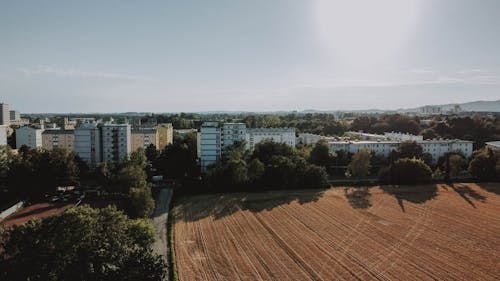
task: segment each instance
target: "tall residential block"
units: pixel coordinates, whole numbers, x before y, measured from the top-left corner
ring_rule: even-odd
[[[138,127],[136,128],[132,128],[131,133],[131,151],[135,151],[140,148],[142,148],[146,149],[148,146],[153,145],[157,148],[158,148],[159,140],[159,136],[158,132],[156,128],[150,128]]]
[[[173,127],[171,123],[160,123],[162,124],[158,124],[155,128],[157,129],[158,137],[158,142],[157,149],[161,150],[165,148],[168,145],[173,143]]]
[[[74,150],[82,160],[84,160],[91,167],[95,167],[102,162],[101,149],[101,137],[100,130],[97,123],[83,123],[75,128],[74,133]]]
[[[42,134],[42,148],[50,150],[59,148],[60,149],[64,149],[70,152],[74,151],[75,141],[75,135],[74,130],[67,130],[56,128],[58,129],[46,129]]]
[[[10,124],[10,115],[9,108],[8,104],[4,103],[0,103],[0,125],[5,125],[9,126]]]
[[[19,148],[23,146],[26,146],[30,148],[35,148],[42,147],[42,135],[43,129],[35,127],[29,126],[25,126],[15,130],[16,136],[16,148]]]
[[[221,129],[218,122],[204,122],[201,127],[199,136],[200,138],[200,166],[204,172],[207,168],[207,167],[218,162],[221,157]]]
[[[246,124],[244,123],[224,123],[222,127],[222,149],[223,151],[229,148],[233,145],[239,142],[244,142],[246,138],[247,131]]]
[[[110,163],[116,163],[121,161],[126,160],[131,152],[131,126],[128,124],[114,124],[108,123],[102,125],[102,148],[103,162]]]

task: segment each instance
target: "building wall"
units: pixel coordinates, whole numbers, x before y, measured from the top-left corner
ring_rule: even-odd
[[[157,148],[159,147],[158,142],[159,144],[159,135],[157,130],[152,128],[143,128],[139,129],[135,129],[131,131],[131,151],[135,151],[140,148],[146,149],[148,146],[152,144]]]
[[[166,146],[173,143],[173,127],[171,123],[162,123],[164,124],[159,124],[156,126],[158,137],[158,142],[157,148],[160,150],[164,149]]]
[[[230,147],[237,142],[241,142],[246,140],[246,135],[247,131],[245,123],[224,123],[222,129],[221,134],[222,132],[222,150],[225,150]]]
[[[75,147],[75,137],[74,130],[69,130],[54,129],[50,130],[45,130],[42,134],[42,148],[50,150],[57,148],[66,150],[70,152],[74,151]]]
[[[0,145],[7,145],[7,130],[8,126],[2,125],[0,125]]]
[[[10,121],[20,120],[21,118],[20,113],[19,111],[11,110],[10,111]]]
[[[308,133],[300,133],[297,138],[296,140],[296,144],[310,145],[314,145],[322,139],[322,136],[314,134]]]
[[[200,131],[200,166],[204,172],[208,166],[214,164],[221,159],[221,129],[217,122],[206,122],[201,125]]]
[[[16,129],[16,148],[19,148],[24,145],[30,148],[35,148],[42,147],[42,129],[34,128],[29,126],[25,126],[20,128]]]
[[[9,126],[10,124],[10,115],[9,108],[8,104],[4,103],[0,103],[0,125],[5,125]]]
[[[102,129],[102,156],[103,162],[110,163],[116,163],[127,159],[131,151],[131,126],[128,124],[104,124],[101,129]]]
[[[79,156],[83,160],[87,162],[90,167],[94,167],[102,162],[101,151],[101,138],[100,131],[96,123],[85,123],[76,127],[74,131],[74,150]]]
[[[246,141],[247,149],[254,149],[255,145],[263,141],[268,140],[275,142],[287,144],[291,146],[296,146],[296,140],[295,129],[293,128],[249,128],[247,130]]]

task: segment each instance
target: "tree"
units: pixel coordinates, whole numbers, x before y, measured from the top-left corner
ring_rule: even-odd
[[[423,149],[421,145],[414,141],[404,141],[400,143],[398,157],[401,158],[422,158],[423,154]]]
[[[154,201],[152,197],[151,190],[148,185],[147,187],[130,188],[129,195],[130,196],[127,211],[128,215],[133,218],[147,218],[152,215],[154,208]]]
[[[467,166],[467,162],[461,155],[457,154],[452,154],[448,156],[448,162],[449,168],[448,172],[449,172],[451,178],[455,178],[459,176],[461,172],[465,170]]]
[[[497,161],[495,155],[492,150],[486,149],[482,149],[484,150],[477,151],[474,155],[469,165],[469,170],[473,177],[479,180],[492,180],[496,179],[496,167]]]
[[[423,160],[414,158],[403,158],[396,161],[389,166],[381,170],[379,174],[379,181],[383,183],[396,184],[411,184],[426,183],[432,181],[432,171],[430,168]]]
[[[351,161],[348,166],[348,170],[352,176],[357,177],[364,177],[369,175],[371,167],[371,153],[369,150],[363,149],[354,154]]]
[[[255,182],[259,180],[264,175],[265,171],[265,167],[263,163],[259,160],[257,159],[253,159],[248,165],[248,177],[250,181]]]
[[[48,280],[52,281],[61,280],[161,280],[165,275],[165,265],[160,257],[152,253],[152,244],[154,240],[154,231],[150,223],[145,220],[131,220],[113,206],[102,209],[94,209],[84,206],[72,208],[61,214],[50,217],[42,221],[34,220],[22,225],[5,230],[0,241],[0,246],[3,250],[0,254],[0,280]]]
[[[326,167],[330,167],[331,163],[333,157],[331,153],[327,142],[325,141],[319,141],[313,148],[308,159],[309,162],[316,165]]]

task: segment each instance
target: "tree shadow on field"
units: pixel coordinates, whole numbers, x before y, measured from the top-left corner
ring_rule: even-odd
[[[255,212],[268,211],[280,206],[290,204],[293,202],[299,203],[300,205],[318,201],[324,193],[325,189],[309,189],[307,190],[292,190],[284,191],[282,190],[250,193],[231,193],[206,195],[202,195],[180,198],[176,204],[174,212],[177,219],[185,221],[197,221],[212,216],[214,220],[220,219],[239,211],[248,211]]]
[[[474,208],[477,208],[473,201],[470,199],[478,200],[476,201],[484,202],[486,201],[486,197],[478,193],[474,190],[470,188],[471,187],[466,184],[448,184],[447,187],[449,187],[458,194],[469,204]]]
[[[366,209],[372,206],[371,201],[371,195],[368,187],[345,187],[344,192],[345,196],[351,206],[352,207],[356,209]]]
[[[497,195],[500,195],[500,183],[477,183],[476,185],[482,189],[487,191],[491,193],[493,193]]]
[[[412,203],[421,204],[427,201],[432,199],[437,196],[437,186],[434,184],[425,184],[421,185],[385,185],[380,187],[384,192],[393,196],[397,199],[399,205],[402,211],[405,212],[404,201],[407,201]]]

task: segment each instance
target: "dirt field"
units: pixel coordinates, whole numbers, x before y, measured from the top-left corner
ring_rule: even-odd
[[[20,210],[8,217],[4,220],[0,222],[0,224],[4,224],[6,226],[10,226],[19,224],[23,224],[31,219],[37,218],[42,219],[62,212],[74,204],[60,203],[38,203],[33,205],[28,206]]]
[[[452,186],[445,185],[413,187],[402,192],[395,192],[390,187],[365,189],[341,188],[286,193],[282,192],[250,194],[210,195],[184,199],[177,203],[173,213],[175,220],[175,249],[180,280],[384,280],[498,280],[500,276],[500,184],[456,184]]]

